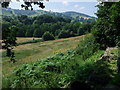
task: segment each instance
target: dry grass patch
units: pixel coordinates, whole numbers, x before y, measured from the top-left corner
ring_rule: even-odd
[[[19,43],[29,41],[33,40],[33,38],[29,37],[17,37],[17,43]],[[41,39],[39,38],[34,38],[34,40]]]
[[[43,58],[45,58],[49,56],[51,56],[57,53],[57,51],[64,52],[68,51],[67,50],[76,48],[79,42],[79,41],[83,39],[83,36],[77,36],[79,37],[75,37],[63,39],[51,41],[40,42],[36,43],[21,45],[18,46],[14,48],[15,53],[17,62],[14,64],[10,62],[9,58],[5,57],[5,55],[3,57],[3,75],[6,76],[10,74],[11,74],[12,71],[18,66],[22,64],[24,64],[34,62]],[[54,43],[57,42],[58,42],[59,40],[59,43]],[[5,52],[3,53],[5,54]]]

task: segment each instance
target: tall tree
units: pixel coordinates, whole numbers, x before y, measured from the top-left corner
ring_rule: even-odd
[[[110,19],[111,17],[112,24],[114,27],[114,35],[116,36],[115,40],[116,39],[115,41],[118,46],[120,47],[120,25],[119,27],[120,23],[120,2],[116,2],[118,3],[114,3],[111,8]]]
[[[14,55],[13,46],[16,46],[16,39],[17,41],[16,37],[16,33],[18,29],[16,26],[12,26],[3,30],[2,31],[2,39],[4,44],[5,44],[3,48],[7,50],[7,56],[11,58],[10,59],[14,64],[15,62],[14,56],[15,57]]]
[[[120,7],[120,2],[108,2],[110,3],[106,2],[102,2],[97,6],[99,9],[96,14],[98,18],[95,25],[94,26],[92,32],[93,30],[93,34],[95,37],[97,42],[101,44],[101,48],[104,49],[107,47],[111,47],[116,46],[119,40],[118,41],[119,35],[120,37],[119,30],[120,30],[118,26],[120,22],[116,20],[119,20],[120,18],[119,12],[120,10],[119,5]]]

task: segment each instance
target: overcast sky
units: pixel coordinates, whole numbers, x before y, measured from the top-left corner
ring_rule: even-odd
[[[61,12],[70,11],[74,11],[90,15],[91,16],[95,16],[94,12],[95,14],[97,10],[97,8],[95,7],[98,3],[97,0],[49,0],[49,2],[45,0],[44,2],[43,0],[45,7],[46,8],[42,10],[51,11],[49,10],[56,12]],[[14,1],[10,3],[10,8],[17,9],[21,9],[21,4],[24,2],[21,0],[20,2],[16,2],[16,0],[11,0]],[[35,5],[35,6],[32,7],[36,10],[41,9],[39,7]]]

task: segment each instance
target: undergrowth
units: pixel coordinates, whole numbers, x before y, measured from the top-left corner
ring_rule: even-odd
[[[97,61],[101,56],[104,52],[105,51],[99,50],[99,45],[95,43],[94,37],[90,36],[88,37],[86,37],[85,40],[81,42],[75,50],[68,50],[67,53],[57,53],[56,55],[45,58],[46,59],[38,60],[37,62],[33,63],[20,65],[19,67],[15,69],[11,76],[7,77],[8,78],[3,78],[3,88],[58,88],[63,87],[63,86],[73,82],[76,81],[87,83],[94,89],[101,87],[104,83],[105,84],[109,83],[111,79],[110,75],[112,75],[111,72],[109,64],[109,62],[105,61],[100,61],[98,64]],[[103,80],[104,79],[106,80]]]
[[[4,82],[3,87],[16,88],[53,88],[59,88],[65,85],[70,82],[74,81],[75,80],[82,75],[83,78],[81,80],[85,81],[88,77],[87,77],[90,72],[94,67],[93,62],[98,59],[103,52],[104,51],[98,51],[98,46],[95,42],[93,37],[89,36],[91,37],[87,37],[76,49],[77,50],[70,50],[66,53],[68,54],[60,53],[59,53],[54,56],[46,58],[47,59],[40,60],[34,63],[21,65],[17,68],[14,70],[13,74],[6,79],[6,80],[4,78],[3,84]],[[7,82],[4,81],[6,81],[7,79]],[[85,73],[86,72],[88,73]]]

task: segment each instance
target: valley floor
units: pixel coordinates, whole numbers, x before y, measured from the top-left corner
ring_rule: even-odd
[[[59,52],[64,52],[70,49],[72,49],[76,48],[78,44],[81,41],[79,40],[83,40],[85,36],[84,35],[82,36],[74,37],[62,39],[50,41],[46,41],[42,42],[34,43],[22,45],[20,45],[14,48],[15,54],[16,58],[15,56],[17,62],[14,64],[11,62],[10,62],[9,58],[5,56],[6,54],[6,52],[4,51],[1,53],[3,54],[2,59],[3,67],[2,65],[3,69],[2,68],[3,72],[3,77],[8,75],[11,74],[11,73],[15,68],[21,64],[24,64],[34,62],[40,59],[45,58],[49,56],[51,56]],[[32,40],[29,38],[30,39],[23,38],[23,39],[21,38],[17,41],[19,42],[28,40]]]
[[[88,85],[88,87],[93,89],[94,90],[99,90],[99,88],[105,89],[110,87],[115,88],[119,88],[119,75],[117,72],[117,67],[116,67],[118,55],[118,47],[112,48],[107,47],[106,51],[97,49],[95,49],[97,45],[94,42],[93,38],[89,37],[85,39],[88,35],[82,36],[69,38],[50,41],[41,42],[29,44],[20,45],[14,48],[14,50],[16,54],[16,58],[17,62],[13,64],[13,63],[8,60],[10,59],[5,56],[5,52],[1,52],[3,53],[3,82],[3,87],[7,88],[8,87],[17,88],[15,87],[25,88],[23,87],[36,88],[56,88],[54,87],[61,88],[72,88],[75,82]],[[15,71],[12,73],[13,69]],[[64,52],[65,53],[60,53],[60,52]],[[66,51],[69,50],[71,51]]]

